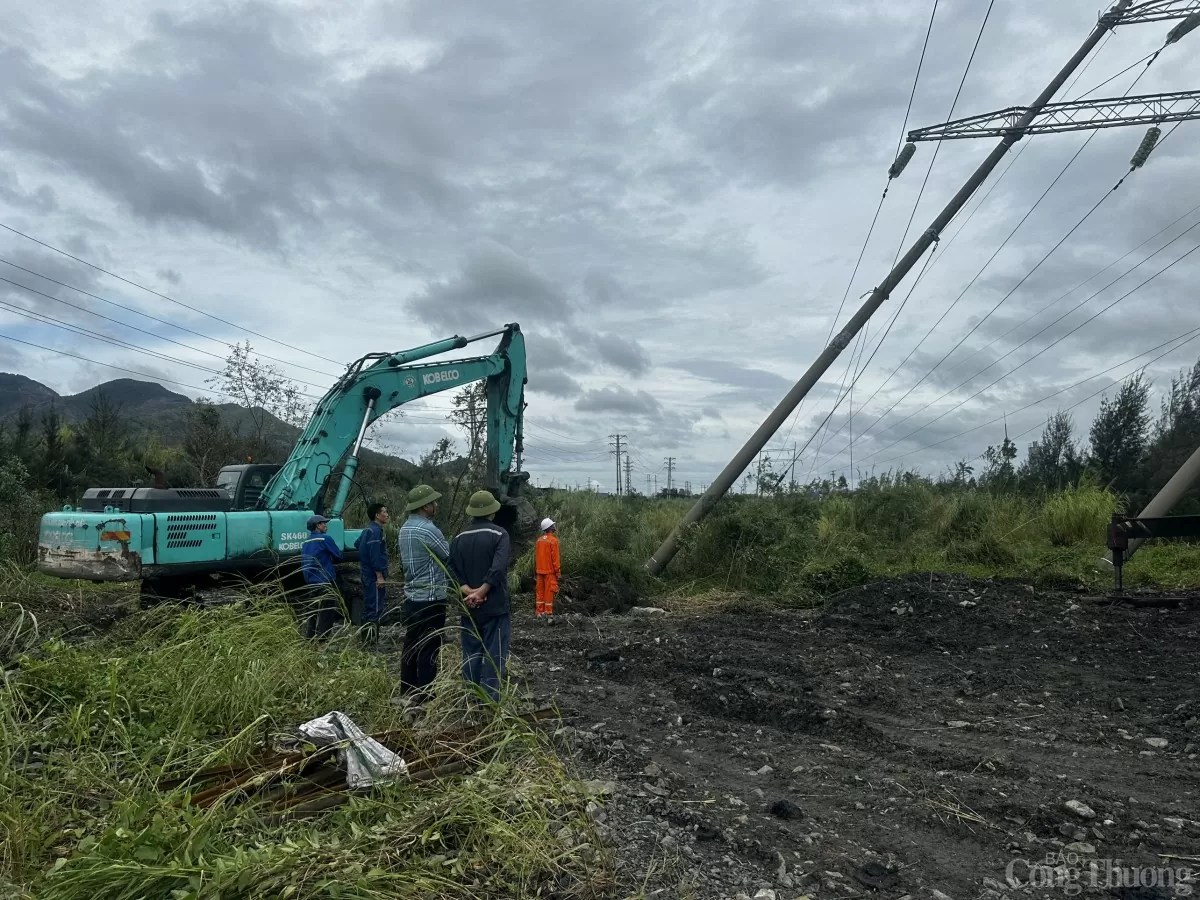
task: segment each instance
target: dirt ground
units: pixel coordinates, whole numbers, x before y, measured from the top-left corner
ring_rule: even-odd
[[[876,900],[999,900],[1003,897],[1101,895],[1130,900],[1164,900],[1200,893],[1200,724],[1200,599],[1175,608],[1131,608],[1072,593],[1036,593],[1026,585],[922,575],[845,591],[820,611],[772,612],[717,602],[655,614],[632,611],[629,590],[570,585],[577,597],[552,626],[534,621],[531,596],[514,599],[513,670],[539,702],[553,699],[565,717],[556,740],[604,799],[593,811],[610,845],[619,879],[615,897]],[[55,594],[38,613],[80,635],[100,631],[128,611],[119,605]],[[398,667],[401,628],[388,628],[388,651]]]
[[[622,896],[844,900],[857,897],[970,898],[1099,894],[1144,900],[1197,893],[1189,872],[1200,872],[1200,603],[1172,609],[1115,607],[1078,594],[1036,594],[1026,586],[921,575],[842,593],[821,611],[570,615],[551,625],[536,622],[522,597],[513,624],[514,667],[539,699],[554,698],[567,718],[558,736],[585,774],[603,783],[607,800],[596,812],[614,848]]]

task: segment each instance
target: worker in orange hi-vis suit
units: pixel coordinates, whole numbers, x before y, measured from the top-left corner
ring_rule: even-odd
[[[535,617],[553,623],[553,605],[558,589],[558,582],[561,575],[561,566],[559,545],[556,533],[556,524],[551,518],[545,518],[541,524],[542,534],[535,543],[536,593]]]

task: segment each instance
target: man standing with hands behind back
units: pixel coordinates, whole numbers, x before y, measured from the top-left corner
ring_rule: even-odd
[[[464,680],[481,688],[494,701],[499,699],[500,686],[505,679],[511,632],[510,602],[508,592],[508,567],[510,559],[511,539],[506,531],[492,521],[501,505],[490,492],[483,490],[472,494],[466,511],[471,520],[450,544],[451,569],[462,586],[467,609],[461,617]]]

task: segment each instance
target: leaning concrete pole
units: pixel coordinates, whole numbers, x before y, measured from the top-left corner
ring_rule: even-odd
[[[1197,448],[1157,494],[1153,497],[1139,514],[1137,518],[1151,518],[1165,516],[1179,500],[1200,478],[1200,448]],[[1145,538],[1134,538],[1129,540],[1128,549],[1123,552],[1123,563],[1127,563]],[[1107,562],[1112,563],[1112,552],[1108,551],[1106,558]]]
[[[1052,98],[1105,34],[1119,23],[1131,0],[1119,0],[1116,4],[1100,18],[1092,32],[1072,57],[977,169],[938,216],[858,310],[687,513],[646,564],[647,571],[655,575],[660,574],[677,552],[679,539],[684,529],[702,519],[736,482],[740,475],[873,314],[934,242],[1008,151],[1022,136],[1037,114]]]

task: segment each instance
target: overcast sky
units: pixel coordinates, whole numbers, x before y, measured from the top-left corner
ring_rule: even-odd
[[[557,0],[370,3],[22,3],[0,0],[0,222],[173,299],[172,303],[0,229],[0,276],[42,295],[0,281],[0,365],[70,394],[135,370],[195,398],[234,342],[247,339],[318,396],[353,358],[519,321],[530,345],[527,465],[539,482],[614,484],[608,434],[628,434],[636,488],[675,456],[679,482],[707,484],[823,349],[895,157],[932,0],[689,0]],[[938,251],[854,390],[802,456],[800,477],[855,468],[915,467],[933,475],[1011,434],[1024,447],[1055,408],[1070,406],[1084,435],[1104,387],[1147,363],[1157,389],[1200,356],[1200,339],[1172,350],[1200,326],[1197,252],[1064,338],[1065,334],[1198,245],[1200,124],[1183,124],[1036,272],[1014,288],[1128,169],[1144,127],[1027,137],[944,233]],[[953,117],[1031,102],[1096,23],[1095,0],[999,0],[992,11]],[[996,142],[992,138],[919,144],[915,158],[891,187],[838,324],[842,325],[902,249],[914,240]],[[945,122],[988,5],[985,0],[941,0],[907,127]],[[1060,99],[1076,98],[1161,46],[1171,23],[1119,27]],[[444,393],[379,430],[377,445],[413,457],[446,432]],[[1200,89],[1200,31],[1165,49],[1133,93]],[[851,345],[771,445],[803,445],[830,411],[855,345]],[[922,269],[916,267],[869,324],[864,364]],[[19,316],[14,306],[138,346],[135,350]],[[991,257],[1086,140],[1089,144],[991,263]],[[1120,96],[1131,87],[1140,65],[1089,96]],[[934,153],[938,155],[914,218],[914,207]]]

